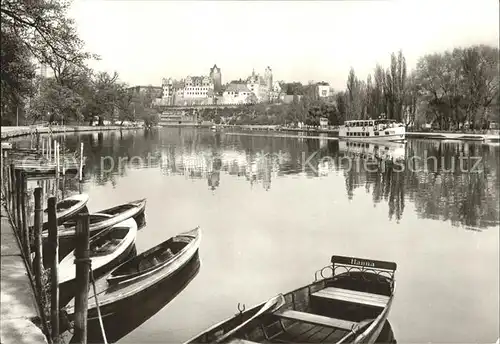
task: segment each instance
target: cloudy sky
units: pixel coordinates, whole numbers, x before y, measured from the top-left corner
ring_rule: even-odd
[[[260,1],[157,1],[74,0],[70,15],[74,17],[80,34],[87,44],[87,49],[102,56],[102,60],[91,65],[98,70],[117,71],[123,81],[133,85],[160,85],[162,77],[182,78],[188,75],[206,75],[215,62],[221,68],[223,82],[248,76],[253,69],[262,74],[266,66],[271,66],[275,80],[317,81],[326,80],[337,89],[344,88],[349,68],[353,66],[358,75],[364,77],[373,70],[377,62],[387,66],[392,51],[403,50],[410,69],[414,67],[419,56],[424,54],[472,44],[488,44],[499,46],[499,0],[434,0],[308,1]]]

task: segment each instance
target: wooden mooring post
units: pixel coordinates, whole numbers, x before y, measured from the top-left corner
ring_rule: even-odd
[[[59,291],[58,268],[59,259],[58,248],[58,234],[56,208],[56,197],[51,196],[48,200],[48,214],[49,248],[50,246],[49,256],[51,268],[51,337],[56,344],[59,336]]]
[[[84,144],[82,141],[80,144],[80,156],[79,173],[79,181],[81,182],[83,178],[83,159],[84,161],[83,152]]]
[[[82,142],[80,142],[80,159],[78,171],[79,187],[79,191],[80,195],[82,192],[82,188],[83,172],[83,159],[84,161],[83,152],[84,143]]]
[[[49,162],[53,161],[52,160],[52,151],[51,142],[51,138],[49,137],[47,146],[48,151],[47,153]]]
[[[21,227],[24,244],[24,249],[27,259],[30,263],[31,259],[30,246],[31,238],[29,228],[29,221],[27,211],[28,203],[29,199],[28,197],[26,175],[24,172],[21,172],[21,217],[22,227]],[[27,265],[31,268],[31,264]]]
[[[21,206],[22,198],[21,200],[22,189],[21,170],[15,170],[16,195],[16,224],[19,235],[20,238],[24,238],[21,232],[22,228],[21,215]]]
[[[34,211],[34,225],[35,247],[35,251],[34,264],[33,268],[35,276],[35,282],[37,290],[38,295],[41,295],[43,287],[41,277],[43,270],[42,231],[43,212],[42,197],[42,187],[36,187],[34,193],[34,202],[35,206]]]
[[[16,211],[16,201],[15,194],[16,194],[15,167],[13,163],[11,163],[10,166],[10,178],[11,192],[10,197],[11,209],[11,215],[14,223],[16,223],[15,217]]]
[[[75,297],[74,335],[70,343],[87,344],[87,319],[88,299],[89,273],[91,266],[89,256],[89,217],[88,213],[84,213],[77,216],[76,227],[76,242],[75,255],[76,283],[77,289]]]
[[[7,205],[7,208],[11,214],[12,212],[12,188],[13,190],[12,183],[11,168],[7,164],[6,169],[6,178],[5,176],[6,182],[6,193],[5,197]]]
[[[5,196],[7,192],[5,186],[6,186],[4,182],[5,173],[4,172],[6,156],[5,152],[4,152],[2,147],[0,144],[0,150],[1,166],[0,171],[1,175],[0,180],[0,187],[4,192]]]

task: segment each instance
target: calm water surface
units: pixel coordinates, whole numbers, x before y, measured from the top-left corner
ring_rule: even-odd
[[[139,253],[178,233],[200,225],[203,231],[200,255],[201,266],[197,275],[179,295],[139,327],[121,339],[119,343],[147,343],[182,342],[211,325],[235,314],[238,302],[249,306],[313,281],[315,271],[328,264],[332,254],[357,256],[398,262],[396,297],[389,317],[396,339],[402,343],[440,342],[445,343],[492,343],[499,337],[499,146],[483,144],[410,139],[406,145],[387,145],[353,144],[325,138],[313,138],[222,133],[191,129],[165,128],[150,132],[112,132],[68,136],[64,139],[70,148],[84,141],[87,164],[83,192],[90,194],[89,211],[95,211],[138,198],[147,197],[146,226],[137,236],[137,249]]]

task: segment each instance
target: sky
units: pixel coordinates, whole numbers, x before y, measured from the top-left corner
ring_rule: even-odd
[[[221,68],[223,82],[248,77],[254,70],[262,75],[267,65],[273,69],[273,80],[298,81],[327,81],[336,89],[344,89],[349,69],[353,67],[360,78],[364,78],[373,71],[377,63],[388,67],[391,52],[403,51],[409,70],[414,68],[419,57],[426,54],[476,44],[499,45],[499,0],[427,0],[309,1],[162,1],[74,0],[69,15],[75,19],[80,36],[86,43],[86,49],[101,56],[101,61],[89,63],[96,70],[119,73],[121,80],[131,85],[160,85],[163,77],[183,78],[189,75],[207,75],[214,64]]]

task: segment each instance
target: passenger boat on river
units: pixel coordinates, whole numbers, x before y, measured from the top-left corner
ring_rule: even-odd
[[[346,139],[364,140],[383,141],[404,141],[406,136],[404,123],[398,123],[394,120],[390,119],[369,119],[367,120],[357,120],[345,121],[343,126],[339,127],[339,138]]]
[[[216,325],[193,338],[185,343],[230,343],[234,344],[271,343],[374,343],[385,325],[394,297],[396,263],[341,256],[332,256],[332,264],[318,271],[315,276],[315,282],[285,294],[280,294],[266,302],[254,307]]]

